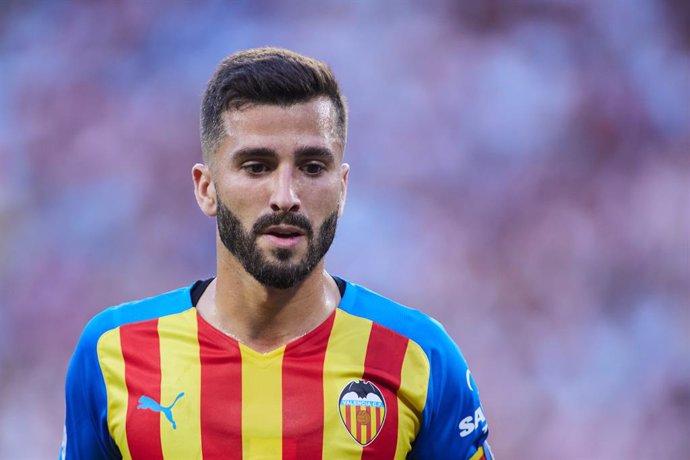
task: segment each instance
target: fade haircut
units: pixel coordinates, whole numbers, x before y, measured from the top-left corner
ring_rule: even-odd
[[[287,107],[297,103],[309,102],[315,98],[326,96],[332,103],[336,111],[337,133],[344,147],[347,135],[347,106],[334,75],[328,65],[322,62],[285,49],[266,47],[237,52],[227,57],[219,64],[211,78],[203,95],[201,111],[201,138],[203,161],[208,164],[212,163],[216,151],[226,135],[222,115],[228,110],[239,109],[258,104],[278,105]]]

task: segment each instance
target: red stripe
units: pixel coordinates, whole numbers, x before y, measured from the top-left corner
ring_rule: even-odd
[[[141,397],[146,396],[160,404],[161,390],[160,351],[157,328],[158,320],[154,319],[147,321],[125,325],[120,328],[120,338],[125,367],[125,378],[128,394],[128,402],[126,424],[126,433],[128,446],[133,459],[163,459],[160,435],[160,419],[162,413],[147,409],[137,409]]]
[[[367,423],[366,428],[366,437],[367,443],[370,439],[371,441],[372,433],[372,425],[374,422],[372,417],[371,416],[371,408],[372,407],[368,406],[366,408],[366,412],[369,417],[369,423]]]
[[[201,406],[200,411],[201,419],[202,453],[204,458],[220,458],[234,460],[242,460],[242,414],[241,356],[238,343],[214,328],[197,315],[201,370]]]
[[[326,321],[304,337],[289,343],[284,351],[282,368],[283,442],[283,460],[322,458],[323,446],[324,413],[323,390],[323,365],[328,341],[336,314],[331,314]]]
[[[362,460],[385,458],[393,458],[395,454],[398,430],[398,410],[397,391],[400,385],[402,365],[408,344],[407,338],[374,322],[372,328],[366,354],[363,380],[374,383],[382,393],[385,401],[386,409],[383,425],[379,431],[375,441],[363,449]]]

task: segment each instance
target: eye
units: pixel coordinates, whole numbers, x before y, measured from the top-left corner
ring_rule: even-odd
[[[300,169],[308,175],[313,176],[317,176],[321,174],[325,169],[324,165],[318,162],[313,162],[309,163],[305,163]]]
[[[260,175],[267,172],[269,169],[267,165],[263,163],[257,162],[249,162],[242,165],[242,169],[251,175]]]

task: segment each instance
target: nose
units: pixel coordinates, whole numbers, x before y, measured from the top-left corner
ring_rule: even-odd
[[[300,201],[296,189],[296,185],[293,173],[292,168],[285,168],[282,170],[278,171],[272,192],[270,205],[272,210],[275,212],[295,212],[299,210],[300,206]]]

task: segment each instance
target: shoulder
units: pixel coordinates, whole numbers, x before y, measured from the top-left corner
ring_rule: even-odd
[[[423,351],[424,359],[416,361],[420,365],[410,374],[428,376],[420,428],[413,446],[413,451],[408,458],[423,459],[447,458],[448,452],[456,452],[458,458],[478,458],[483,454],[488,458],[484,444],[489,431],[481,405],[479,394],[464,357],[455,343],[446,332],[440,323],[419,311],[402,305],[356,284],[346,282],[346,289],[340,307],[349,314],[368,319],[407,338],[418,345],[417,350]]]
[[[341,302],[340,308],[352,315],[368,319],[409,339],[420,347],[430,361],[436,361],[449,354],[454,355],[459,354],[458,348],[439,322],[419,310],[405,306],[357,284],[345,281],[346,285],[345,293]]]
[[[109,331],[124,325],[145,321],[181,312],[192,307],[190,294],[191,286],[188,286],[147,298],[128,302],[107,308],[92,318],[85,327],[79,341],[79,348],[90,348],[95,347],[101,337]]]
[[[69,364],[65,383],[66,413],[65,430],[69,443],[67,450],[71,458],[119,458],[119,451],[110,434],[107,421],[108,405],[108,398],[102,364],[99,358],[99,344],[102,338],[112,337],[109,333],[124,325],[161,317],[183,311],[191,307],[190,286],[153,297],[126,303],[108,308],[91,319],[84,329]]]

